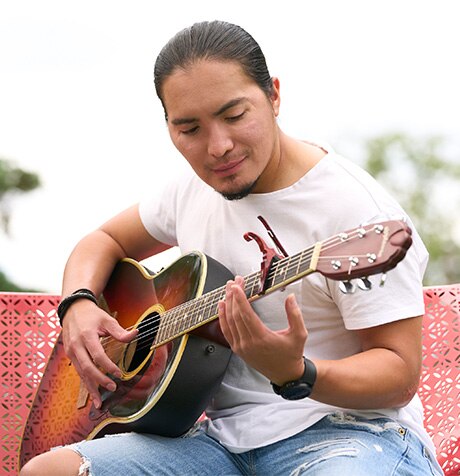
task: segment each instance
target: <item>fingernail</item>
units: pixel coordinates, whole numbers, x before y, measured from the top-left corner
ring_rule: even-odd
[[[112,392],[114,392],[116,389],[116,384],[112,382],[112,383],[107,384],[106,389]]]

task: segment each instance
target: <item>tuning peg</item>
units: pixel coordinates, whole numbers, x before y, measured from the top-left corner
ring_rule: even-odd
[[[356,288],[354,284],[352,282],[348,281],[341,281],[339,285],[339,289],[345,294],[351,294],[355,292]]]
[[[383,273],[380,280],[379,286],[382,287],[383,287],[386,281],[386,273]]]
[[[364,277],[357,280],[358,286],[361,290],[366,291],[370,290],[372,288],[372,284],[370,280],[366,277]]]

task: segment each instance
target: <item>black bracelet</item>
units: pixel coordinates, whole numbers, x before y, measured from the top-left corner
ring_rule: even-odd
[[[71,304],[77,300],[82,299],[88,299],[98,305],[98,300],[95,295],[91,290],[83,288],[73,292],[73,293],[62,300],[59,305],[57,311],[57,315],[58,315],[61,327],[62,327],[64,317]]]

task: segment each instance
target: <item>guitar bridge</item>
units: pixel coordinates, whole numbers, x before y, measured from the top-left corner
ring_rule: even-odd
[[[79,393],[77,398],[76,405],[77,409],[81,409],[85,407],[87,404],[89,396],[89,393],[86,387],[81,379],[80,378],[80,382]]]

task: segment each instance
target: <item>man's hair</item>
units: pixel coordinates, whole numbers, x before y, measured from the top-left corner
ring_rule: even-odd
[[[222,21],[203,21],[195,24],[178,32],[161,50],[156,60],[154,70],[154,81],[156,92],[163,106],[167,119],[167,113],[163,99],[162,88],[165,80],[178,68],[185,69],[200,60],[234,61],[239,63],[245,73],[256,82],[269,98],[273,93],[273,82],[268,70],[265,57],[259,45],[249,33],[237,25]]]

